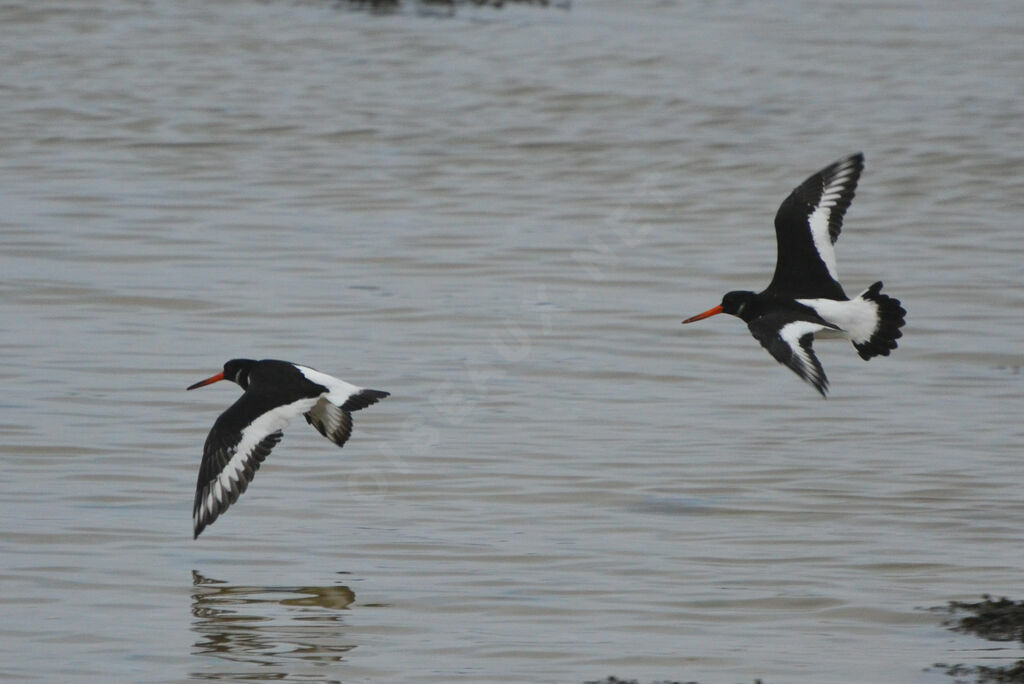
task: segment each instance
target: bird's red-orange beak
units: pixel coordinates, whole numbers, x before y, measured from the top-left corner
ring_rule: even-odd
[[[720,305],[687,319],[682,322],[684,324],[695,322],[723,312],[723,307]]]
[[[196,383],[188,387],[187,390],[191,390],[211,384],[225,379],[223,372],[222,372],[203,380]]]

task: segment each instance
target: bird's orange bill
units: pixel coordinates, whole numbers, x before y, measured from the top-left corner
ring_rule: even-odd
[[[196,383],[188,387],[187,390],[191,390],[211,384],[225,379],[223,372],[222,372],[203,380]]]
[[[723,306],[719,305],[704,312],[687,319],[682,322],[684,324],[695,322],[723,312]]]

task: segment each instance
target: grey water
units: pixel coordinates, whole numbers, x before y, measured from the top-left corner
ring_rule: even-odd
[[[946,682],[935,662],[1011,662],[1022,653],[946,631],[930,606],[1024,591],[1024,496],[1021,492],[1024,310],[1024,5],[1018,2],[702,2],[590,0],[566,8],[520,6],[367,12],[328,2],[277,0],[44,2],[0,3],[0,680],[181,682],[186,680],[579,682],[609,677],[712,682]],[[833,389],[827,401],[768,356],[736,318],[718,317],[684,328],[679,321],[714,305],[726,290],[764,287],[774,266],[773,214],[787,193],[814,170],[860,149],[868,162],[837,248],[840,274],[850,293],[881,279],[910,313],[896,353],[864,364],[846,342],[817,343]],[[185,393],[231,357],[286,358],[393,395],[357,415],[353,439],[340,451],[300,421],[292,425],[243,498],[194,542],[190,509],[205,432],[239,392],[228,382]]]

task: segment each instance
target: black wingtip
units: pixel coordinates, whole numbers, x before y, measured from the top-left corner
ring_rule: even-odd
[[[865,166],[865,156],[861,151],[841,157],[816,173],[811,175],[808,179],[820,176],[826,180],[833,178],[839,170],[851,166],[854,170],[854,176],[858,178]]]
[[[863,170],[865,162],[865,155],[861,152],[856,152],[840,159],[833,163],[829,168],[835,168],[847,165],[852,165],[857,166],[858,174]]]
[[[803,378],[808,384],[810,384],[821,394],[822,398],[827,399],[830,386],[829,380],[825,374],[823,369],[820,365],[820,361],[818,361],[819,371],[820,375],[817,379],[811,376],[807,376]]]
[[[358,392],[350,396],[341,407],[343,410],[351,412],[355,411],[368,407],[389,396],[389,392],[371,389],[363,389]]]
[[[198,518],[196,510],[193,513],[193,540],[196,540],[205,529],[211,521],[205,521],[199,518]]]

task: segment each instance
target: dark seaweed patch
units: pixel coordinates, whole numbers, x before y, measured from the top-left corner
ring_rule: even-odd
[[[377,12],[389,12],[401,9],[404,5],[417,6],[425,8],[436,7],[452,10],[458,5],[467,5],[481,7],[490,7],[498,9],[507,4],[546,6],[553,6],[565,9],[569,8],[572,0],[335,0],[334,5],[338,7],[344,7],[360,9],[367,9]]]
[[[959,618],[949,620],[945,623],[950,629],[963,633],[972,634],[994,641],[1019,641],[1024,643],[1024,601],[1014,602],[1005,597],[995,600],[985,594],[982,602],[968,603],[952,601],[948,604],[950,614],[969,613]]]
[[[583,683],[585,684],[640,684],[638,680],[634,679],[622,679],[613,675],[601,680],[590,680]],[[695,680],[680,681],[676,680],[665,680],[663,681],[652,682],[652,684],[701,684]],[[763,684],[762,679],[756,679],[753,684]]]
[[[952,601],[942,609],[952,616],[943,623],[951,630],[962,633],[975,635],[991,641],[1024,643],[1024,601],[1013,601],[1007,598],[994,599],[988,595],[983,595],[983,600],[976,603]],[[956,684],[1001,684],[1024,683],[1024,660],[1018,660],[1010,664],[999,666],[953,664],[936,664],[935,667],[955,679]]]

